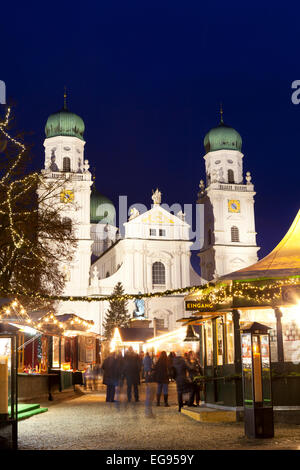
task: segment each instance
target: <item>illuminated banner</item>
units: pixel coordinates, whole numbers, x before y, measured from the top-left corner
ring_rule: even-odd
[[[199,301],[186,301],[185,304],[185,310],[188,311],[202,311],[204,312],[209,311],[213,311],[215,310],[215,306],[209,303],[207,303]]]

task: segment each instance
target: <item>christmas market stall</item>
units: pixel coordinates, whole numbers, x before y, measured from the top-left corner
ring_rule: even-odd
[[[271,253],[253,265],[222,277],[201,287],[198,291],[185,297],[186,310],[192,315],[184,324],[199,326],[200,358],[205,371],[206,383],[206,403],[223,406],[239,407],[243,404],[241,346],[241,330],[248,322],[257,322],[269,327],[271,356],[272,388],[275,417],[278,410],[285,411],[281,416],[300,421],[300,282],[300,210],[287,234]]]
[[[166,351],[167,353],[174,352],[178,354],[179,351],[182,355],[187,352],[191,351],[197,352],[199,348],[199,337],[192,326],[185,327],[185,326],[177,329],[173,331],[159,335],[148,340],[146,342],[144,345],[144,352],[148,352],[155,356],[162,351]]]
[[[11,298],[0,298],[0,331],[3,333],[14,334],[16,338],[17,364],[18,399],[23,401],[45,395],[51,396],[51,390],[53,383],[53,377],[48,368],[48,344],[49,342],[48,335],[43,332],[37,322],[33,320],[18,300]]]
[[[73,314],[56,315],[50,312],[35,320],[32,317],[37,315],[29,315],[25,309],[17,300],[8,298],[0,298],[0,332],[16,333],[18,368],[18,383],[19,399],[23,401],[48,395],[49,400],[53,399],[53,392],[60,391],[78,384],[83,384],[83,374],[89,365],[99,362],[100,343],[97,335],[90,331],[93,326],[93,321],[85,320]]]
[[[54,313],[50,313],[40,318],[39,325],[49,334],[49,361],[51,372],[59,375],[59,390],[61,391],[76,385],[84,385],[83,375],[86,369],[93,364],[100,363],[100,347],[99,336],[91,331],[94,325],[93,321],[83,319],[74,314],[55,315]]]
[[[126,327],[115,327],[112,338],[110,342],[110,351],[121,351],[123,356],[130,346],[138,354],[143,351],[144,345],[149,338],[153,338],[154,333],[154,329],[148,327],[144,328],[132,327],[124,328]]]

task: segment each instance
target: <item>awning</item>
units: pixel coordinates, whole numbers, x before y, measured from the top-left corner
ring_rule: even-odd
[[[220,281],[229,279],[229,280],[261,278],[282,278],[294,276],[300,276],[300,209],[290,228],[282,240],[274,249],[274,250],[261,260],[250,266],[224,276],[219,279]]]

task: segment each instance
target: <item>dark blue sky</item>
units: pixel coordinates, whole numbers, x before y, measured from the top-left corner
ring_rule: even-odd
[[[34,145],[35,167],[39,168],[43,163],[44,128],[48,115],[62,107],[64,84],[68,89],[68,106],[85,120],[86,155],[92,167],[96,167],[97,189],[118,204],[118,195],[128,195],[128,203],[140,202],[150,206],[152,189],[158,186],[163,194],[163,203],[195,203],[200,178],[204,178],[203,141],[206,132],[219,122],[219,102],[223,102],[225,122],[238,130],[243,138],[244,170],[251,172],[256,191],[256,225],[261,257],[267,254],[287,231],[299,208],[300,142],[300,107],[291,102],[291,82],[300,78],[299,61],[299,3],[263,2],[139,1],[102,2],[26,2],[21,4],[7,3],[1,5],[1,59],[0,78],[6,82],[8,96],[17,103],[17,125],[25,131],[34,131],[30,138]]]

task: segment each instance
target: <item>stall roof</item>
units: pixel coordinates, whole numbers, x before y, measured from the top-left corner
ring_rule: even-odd
[[[132,328],[120,327],[118,329],[123,343],[124,342],[143,342],[153,338],[154,334],[154,329],[152,328]]]
[[[300,210],[299,210],[289,230],[279,244],[265,257],[256,263],[250,266],[224,276],[219,279],[219,281],[226,280],[238,280],[260,278],[280,278],[300,275]]]

